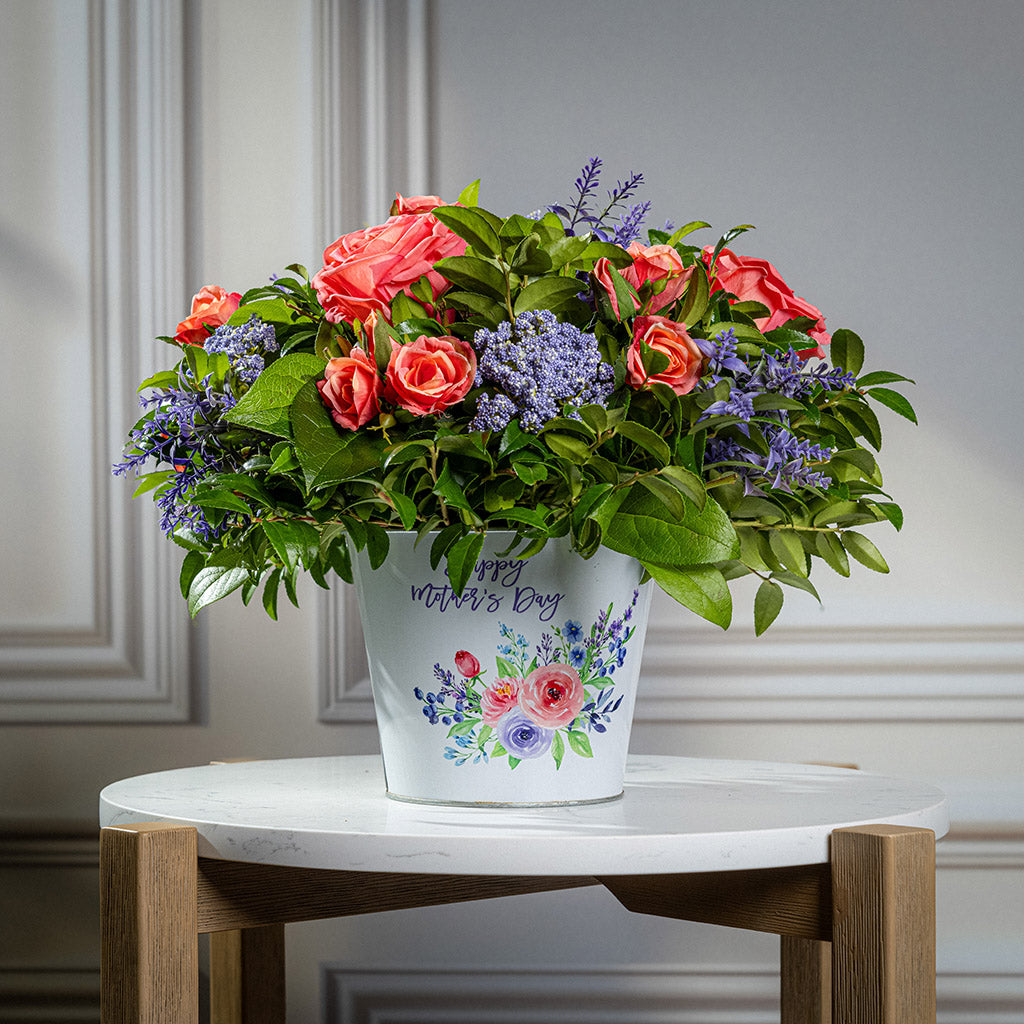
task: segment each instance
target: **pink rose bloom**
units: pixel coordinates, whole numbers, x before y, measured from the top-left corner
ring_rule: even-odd
[[[520,680],[513,678],[499,678],[487,687],[482,694],[480,704],[482,720],[487,724],[493,726],[510,710],[518,706],[518,697],[521,684]]]
[[[684,268],[679,253],[670,246],[662,244],[646,247],[634,241],[627,250],[633,258],[633,264],[622,271],[623,278],[644,297],[649,296],[643,307],[646,312],[654,313],[677,301],[685,290],[694,271],[694,267]],[[666,282],[665,288],[655,294],[653,286],[662,281]]]
[[[403,197],[400,193],[396,193],[396,198],[391,207],[390,215],[427,213],[439,206],[446,204],[439,196],[419,196]]]
[[[653,381],[661,382],[680,395],[686,394],[693,390],[699,380],[702,370],[702,352],[688,334],[684,325],[660,316],[640,316],[633,321],[633,340],[628,350],[626,359],[629,383],[636,389],[644,387]],[[666,369],[648,376],[643,366],[641,342],[668,357],[669,364]]]
[[[480,670],[480,661],[471,653],[465,650],[461,650],[456,653],[454,658],[457,669],[465,678],[472,678],[479,674]]]
[[[390,302],[400,292],[411,294],[408,289],[426,274],[435,300],[448,288],[448,282],[432,268],[434,263],[443,258],[464,253],[466,242],[427,212],[411,212],[393,215],[385,223],[343,236],[324,251],[324,266],[312,280],[327,319],[334,323],[358,319],[364,322],[374,310],[385,317],[390,317]]]
[[[413,341],[403,345],[393,343],[391,356],[387,370],[385,398],[418,416],[437,413],[461,400],[472,386],[476,371],[476,353],[467,342],[450,336],[434,337],[423,335]]]
[[[771,315],[755,320],[758,329],[765,332],[780,326],[795,317],[809,317],[817,321],[807,332],[819,345],[815,348],[801,351],[797,354],[804,359],[812,357],[825,358],[824,346],[830,344],[831,336],[825,329],[823,316],[818,308],[794,294],[773,265],[767,261],[751,257],[738,256],[726,248],[720,252],[716,265],[716,277],[711,291],[724,290],[734,293],[739,301],[756,301],[764,304]],[[709,259],[713,250],[705,249],[705,259]]]
[[[324,380],[316,382],[324,404],[328,407],[335,422],[346,429],[356,430],[379,414],[379,399],[383,389],[383,384],[374,362],[358,347],[354,347],[348,357],[333,358],[325,366]]]
[[[204,286],[192,299],[190,315],[178,323],[174,337],[179,344],[202,346],[211,332],[206,327],[214,329],[226,323],[239,306],[241,297],[240,293],[229,293],[221,286]]]
[[[578,673],[569,664],[553,663],[536,669],[525,678],[519,691],[518,702],[521,709],[536,723],[546,728],[559,728],[567,725],[577,717],[585,702],[585,691]]]

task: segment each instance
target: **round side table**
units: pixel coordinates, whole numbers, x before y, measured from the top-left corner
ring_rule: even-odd
[[[452,808],[387,800],[379,758],[371,756],[221,763],[140,776],[108,786],[100,797],[103,949],[103,1021],[197,1021],[197,935],[211,932],[211,996],[215,1023],[284,1021],[283,924],[289,922],[602,884],[630,911],[772,932],[782,936],[782,1024],[931,1024],[935,1021],[934,842],[949,828],[944,796],[928,785],[831,767],[649,756],[630,757],[623,798],[604,804],[532,808]]]

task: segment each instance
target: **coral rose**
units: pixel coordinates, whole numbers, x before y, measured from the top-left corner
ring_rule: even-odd
[[[480,700],[481,717],[486,724],[494,726],[508,711],[518,706],[518,696],[521,684],[520,680],[513,678],[498,678],[484,690]]]
[[[635,318],[633,326],[633,340],[627,352],[627,367],[629,383],[635,388],[641,388],[654,381],[665,384],[678,394],[688,394],[696,385],[702,372],[702,353],[683,325],[660,316],[643,316]],[[645,370],[642,357],[642,343],[667,357],[669,362],[666,368],[649,376]]]
[[[419,196],[403,197],[400,193],[396,193],[396,198],[391,207],[390,211],[391,215],[429,212],[445,203],[439,196]]]
[[[443,258],[464,253],[466,242],[427,212],[408,212],[390,217],[385,223],[343,236],[324,251],[324,266],[312,280],[327,319],[334,323],[356,319],[363,321],[374,311],[386,317],[390,317],[390,302],[400,291],[409,294],[409,288],[426,274],[435,300],[448,286],[448,282],[432,268],[434,263]]]
[[[379,414],[379,399],[383,389],[383,384],[374,362],[358,347],[354,347],[349,356],[331,359],[325,368],[324,379],[316,382],[321,396],[336,423],[349,430],[356,430]]]
[[[174,337],[179,344],[202,346],[211,332],[207,327],[214,329],[227,322],[240,304],[241,295],[237,293],[228,293],[222,286],[203,286],[192,300],[190,315],[178,323]]]
[[[476,353],[467,342],[450,336],[434,337],[424,335],[405,345],[393,343],[392,352],[387,370],[385,397],[415,415],[435,414],[460,401],[472,386],[476,371]]]
[[[796,295],[770,262],[752,257],[738,256],[727,249],[722,249],[716,263],[716,278],[711,291],[725,290],[735,295],[739,301],[756,301],[766,305],[770,315],[755,320],[757,327],[763,332],[771,330],[796,317],[809,317],[817,322],[806,332],[819,344],[816,348],[799,351],[799,356],[805,359],[813,356],[824,358],[824,346],[830,343],[831,337],[825,328],[821,310]],[[705,249],[705,260],[710,258],[711,250]]]
[[[623,269],[622,274],[626,281],[635,288],[644,301],[642,307],[645,312],[656,313],[678,300],[685,290],[694,271],[694,267],[684,268],[679,253],[669,245],[644,246],[637,242],[632,242],[627,251],[633,258],[633,264]],[[666,282],[660,291],[656,286],[661,282]]]
[[[532,721],[549,728],[556,729],[567,725],[577,717],[585,702],[585,691],[579,675],[576,670],[567,664],[553,663],[536,669],[525,678],[519,692],[518,701],[520,708]]]

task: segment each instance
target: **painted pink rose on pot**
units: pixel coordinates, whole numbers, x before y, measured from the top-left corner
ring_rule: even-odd
[[[373,360],[358,347],[354,347],[348,357],[332,358],[325,368],[324,379],[316,382],[321,397],[336,423],[348,430],[356,430],[378,415],[380,409],[379,400],[383,390],[383,384]]]
[[[433,337],[424,335],[409,343],[402,345],[394,344],[386,375],[385,395],[388,400],[418,416],[435,414],[460,401],[472,386],[476,371],[476,353],[467,342],[451,336]]]
[[[520,708],[537,724],[550,728],[558,728],[568,725],[579,713],[585,702],[585,691],[578,672],[568,664],[553,663],[533,670],[524,680],[518,698]]]
[[[765,260],[737,255],[728,249],[722,249],[715,266],[715,279],[712,285],[712,292],[723,289],[734,294],[739,301],[753,300],[762,303],[768,308],[770,315],[756,320],[756,326],[763,332],[771,330],[796,317],[810,317],[817,322],[806,332],[818,343],[818,347],[797,352],[800,357],[806,359],[812,357],[825,358],[824,346],[830,344],[831,336],[825,328],[822,313],[817,307],[796,295],[771,263]],[[711,251],[705,249],[705,259],[710,259]]]
[[[398,213],[384,223],[342,236],[324,251],[324,267],[313,277],[312,282],[327,319],[334,323],[357,319],[364,321],[374,311],[386,317],[390,317],[390,303],[399,292],[409,293],[409,288],[426,274],[434,299],[448,288],[448,282],[431,268],[435,262],[445,257],[463,254],[466,242],[421,207],[436,197],[417,197],[403,202],[417,207],[417,212]]]
[[[684,325],[659,316],[640,316],[633,321],[633,341],[627,352],[628,381],[635,388],[647,387],[650,382],[659,382],[667,385],[677,394],[683,395],[693,390],[700,378],[703,356],[697,345],[689,335]],[[667,357],[669,365],[664,369],[649,375],[643,366],[642,343]]]
[[[179,344],[202,346],[212,330],[225,324],[238,307],[241,299],[240,293],[228,293],[222,286],[203,286],[192,300],[190,315],[177,324],[174,337]]]
[[[514,678],[498,678],[484,690],[480,698],[480,710],[483,723],[493,726],[509,711],[518,706],[518,698],[521,685],[521,681]]]

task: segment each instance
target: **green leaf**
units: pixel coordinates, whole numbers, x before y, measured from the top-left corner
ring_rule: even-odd
[[[451,475],[447,461],[443,466],[432,491],[438,495],[450,506],[472,512],[474,511],[473,507],[466,496],[463,490]]]
[[[864,343],[856,333],[846,329],[839,329],[833,333],[831,343],[829,347],[829,357],[833,365],[849,373],[856,375],[862,368],[865,351]]]
[[[671,451],[668,445],[659,434],[635,421],[623,419],[615,426],[615,433],[628,439],[654,456],[660,466],[665,467],[671,460]]]
[[[677,519],[682,519],[686,512],[686,503],[680,492],[668,482],[656,476],[642,475],[635,481],[646,489],[661,501],[672,516]]]
[[[249,578],[249,572],[241,566],[241,556],[235,551],[224,551],[214,554],[205,566],[197,572],[190,584],[187,600],[188,611],[193,618],[203,608],[226,596],[246,583]]]
[[[771,530],[768,536],[769,544],[772,552],[781,564],[785,566],[798,575],[808,576],[807,556],[799,539],[792,530]]]
[[[684,293],[678,320],[688,327],[692,327],[704,316],[708,308],[710,297],[710,288],[707,275],[700,263],[698,262]]]
[[[846,530],[841,534],[841,539],[846,551],[859,562],[874,571],[881,573],[889,573],[889,567],[879,551],[868,538],[852,530]]]
[[[325,363],[321,357],[305,353],[291,353],[280,358],[267,367],[237,404],[223,414],[223,419],[237,425],[259,430],[281,437],[290,438],[289,408],[299,392],[304,386],[323,375]]]
[[[874,371],[863,376],[857,379],[857,386],[862,388],[880,384],[895,383],[899,382],[916,383],[911,379],[890,371]]]
[[[494,256],[500,255],[502,248],[498,236],[501,222],[488,213],[474,206],[440,206],[432,211],[433,216],[460,237],[467,241],[476,251]],[[491,225],[492,218],[497,226]]]
[[[308,381],[299,391],[291,405],[291,421],[297,456],[301,465],[306,485],[310,489],[329,485],[353,478],[378,465],[385,442],[380,438],[371,437],[367,434],[347,431],[344,437],[340,435],[322,402],[315,381]]]
[[[556,277],[540,277],[524,287],[515,300],[514,311],[516,315],[529,310],[542,309],[556,311],[583,289],[582,283],[574,278]]]
[[[593,752],[589,738],[586,733],[580,730],[567,730],[567,737],[569,745],[575,753],[584,758],[593,758]]]
[[[281,568],[277,567],[268,576],[262,595],[262,602],[264,609],[269,617],[276,621],[278,617],[277,610],[277,602],[282,572]]]
[[[266,520],[260,523],[265,534],[289,573],[295,573],[300,564],[307,568],[316,560],[319,552],[319,532],[310,524],[295,520],[286,521]]]
[[[666,566],[644,560],[643,564],[659,587],[675,600],[708,621],[724,629],[728,629],[732,614],[732,600],[725,577],[719,569],[710,565],[697,565],[683,568]]]
[[[497,266],[485,260],[471,256],[453,256],[437,261],[433,268],[446,279],[459,286],[473,292],[481,292],[503,303],[506,299],[507,282],[505,276]]]
[[[781,610],[784,602],[784,595],[781,587],[769,579],[761,583],[755,596],[754,607],[754,615],[755,635],[759,636],[763,634],[776,618]]]
[[[478,178],[466,186],[460,193],[457,202],[466,206],[476,206],[478,201],[481,179]]]
[[[697,474],[682,466],[676,465],[667,465],[658,471],[658,475],[666,479],[691,501],[696,505],[698,511],[702,510],[705,504],[707,495],[703,482]]]
[[[257,315],[263,321],[274,324],[291,325],[301,316],[281,298],[268,298],[253,301],[239,306],[227,321],[227,325],[234,326],[245,324],[253,315]]]
[[[661,501],[642,488],[632,487],[622,492],[625,496],[620,501],[608,500],[592,516],[602,528],[605,546],[632,556],[643,562],[682,567],[703,565],[738,557],[739,546],[735,531],[727,515],[714,499],[707,500],[702,511],[688,504],[682,520],[672,516]]]
[[[179,577],[179,585],[182,597],[187,599],[188,593],[192,582],[197,573],[202,569],[206,561],[203,553],[196,550],[189,550],[183,560]]]
[[[555,432],[551,432],[543,434],[543,440],[555,455],[565,458],[574,463],[582,465],[590,458],[591,452],[590,446],[580,438],[567,434]],[[513,466],[519,476],[518,467]]]
[[[471,532],[459,539],[448,549],[447,556],[448,577],[453,590],[457,595],[461,594],[476,565],[483,544],[484,534],[477,532]]]
[[[875,387],[866,392],[870,397],[886,406],[917,425],[916,414],[910,402],[900,393],[884,387]]]
[[[904,518],[903,512],[900,506],[892,502],[876,502],[875,506],[896,529],[898,531],[902,529]]]

